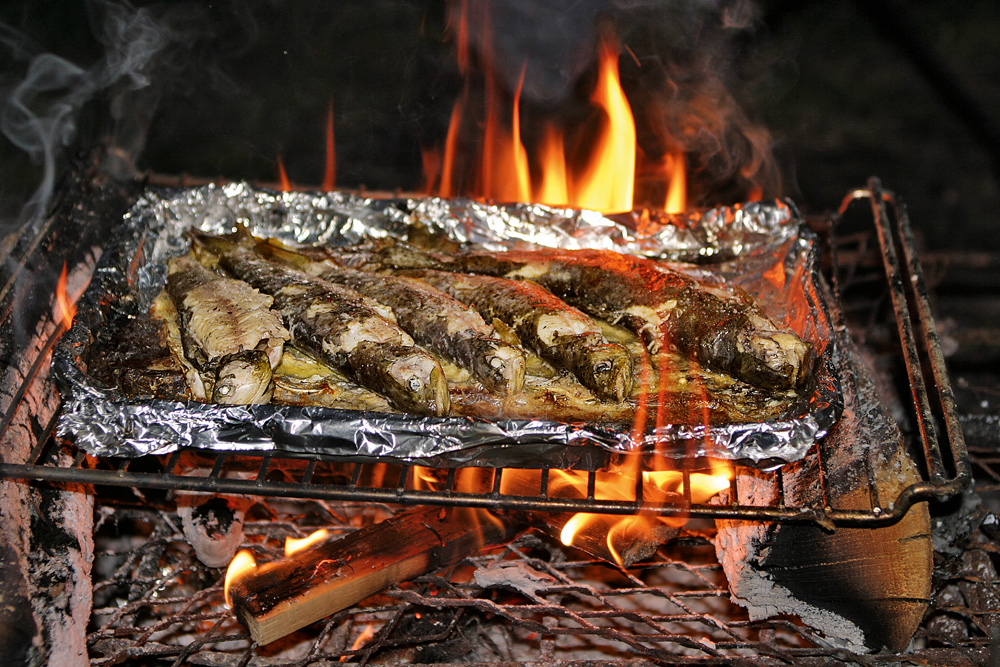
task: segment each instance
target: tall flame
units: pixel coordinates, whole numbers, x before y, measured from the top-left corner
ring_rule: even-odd
[[[567,176],[564,141],[563,136],[553,124],[549,123],[545,126],[539,152],[542,169],[542,182],[537,197],[538,201],[545,204],[555,206],[563,206],[569,203],[569,182]]]
[[[608,213],[630,211],[636,203],[637,133],[633,113],[621,85],[618,63],[620,56],[613,37],[603,39],[599,50],[596,84],[589,98],[593,111],[601,117],[595,132],[577,133],[570,152],[579,163],[567,163],[566,129],[550,118],[533,118],[539,111],[524,108],[522,97],[527,66],[523,66],[515,91],[505,91],[491,58],[493,39],[489,26],[489,11],[474,3],[462,2],[455,27],[459,67],[465,78],[465,86],[453,107],[441,158],[424,151],[425,179],[431,189],[436,182],[439,197],[466,195],[501,201],[541,202],[551,205],[593,209]],[[670,152],[657,167],[652,177],[663,182],[657,190],[665,194],[664,201],[641,201],[672,213],[685,211],[686,187],[684,155]],[[472,70],[473,56],[470,41],[470,28],[479,31],[481,38],[477,50],[483,70],[484,108],[478,105]],[[480,136],[469,136],[478,128],[482,128]]]
[[[664,158],[664,180],[668,185],[666,200],[663,207],[666,213],[677,214],[686,212],[686,163],[683,153],[667,153]]]
[[[633,115],[620,84],[617,52],[604,40],[602,44],[597,84],[590,100],[607,114],[607,123],[605,129],[600,135],[590,163],[581,178],[573,202],[575,206],[607,212],[632,211],[634,186],[636,151],[636,131]]]
[[[76,313],[76,306],[68,295],[67,290],[68,275],[66,263],[64,262],[60,276],[57,282],[55,305],[56,305],[54,316],[62,328],[66,330],[70,329]]]

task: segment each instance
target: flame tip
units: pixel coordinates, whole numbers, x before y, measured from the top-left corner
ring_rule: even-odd
[[[238,581],[244,578],[251,572],[257,568],[256,560],[251,552],[246,549],[242,549],[234,555],[227,569],[224,581],[224,598],[227,605],[232,609],[231,587]]]

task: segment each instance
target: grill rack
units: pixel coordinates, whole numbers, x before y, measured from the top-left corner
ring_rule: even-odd
[[[880,499],[871,510],[786,505],[783,499],[773,506],[742,505],[730,502],[706,504],[691,502],[691,474],[697,470],[693,461],[681,470],[680,501],[661,504],[646,503],[642,477],[635,479],[635,493],[631,500],[604,499],[597,493],[599,472],[586,472],[587,498],[558,498],[548,492],[549,471],[543,469],[538,495],[515,496],[499,493],[504,468],[490,469],[493,490],[485,493],[466,493],[455,488],[455,470],[440,470],[444,485],[436,491],[413,487],[414,465],[306,461],[274,455],[198,453],[198,467],[187,467],[187,453],[132,459],[94,458],[54,440],[55,417],[45,425],[34,424],[37,445],[25,462],[0,462],[0,477],[105,486],[406,504],[422,504],[556,512],[634,513],[645,512],[662,515],[766,521],[810,521],[825,527],[879,525],[899,520],[914,502],[950,497],[966,487],[970,479],[966,450],[906,210],[875,178],[866,187],[848,194],[835,221],[813,221],[823,238],[829,277],[837,304],[858,284],[868,289],[870,280],[881,281],[905,364],[909,390],[908,416],[915,426],[913,438],[922,480],[907,487],[894,500]],[[833,229],[839,221],[856,216],[869,217],[879,243],[879,248],[854,248],[857,259],[845,267],[837,254],[844,250]],[[4,435],[25,392],[19,391],[0,421],[0,435]],[[784,499],[782,468],[766,473],[778,491],[775,497]],[[42,357],[46,358],[60,332],[57,328]],[[387,467],[385,474],[372,475],[373,465]],[[42,369],[34,367],[26,387]],[[882,300],[877,300],[872,314],[882,309]],[[872,499],[879,495],[870,479]],[[379,484],[365,481],[379,476]],[[807,456],[819,456],[816,447]]]

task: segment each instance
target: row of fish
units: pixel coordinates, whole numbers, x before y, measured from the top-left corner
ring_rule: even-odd
[[[260,241],[244,235],[221,237],[195,233],[195,247],[228,275],[223,276],[189,257],[174,259],[168,271],[167,289],[180,315],[185,356],[201,370],[216,376],[211,400],[221,403],[266,402],[273,371],[286,341],[391,401],[399,410],[443,416],[449,409],[448,385],[436,354],[468,370],[489,392],[503,396],[521,392],[525,377],[525,347],[558,368],[568,370],[600,400],[619,402],[631,395],[634,378],[633,359],[626,347],[607,341],[594,317],[621,324],[635,331],[652,352],[671,344],[703,364],[764,388],[785,389],[800,385],[808,372],[809,346],[792,333],[773,325],[748,298],[721,293],[650,261],[604,251],[467,252],[445,257],[387,240],[341,249],[291,249],[273,241]]]

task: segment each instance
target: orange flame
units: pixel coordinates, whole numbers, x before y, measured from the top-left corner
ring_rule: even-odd
[[[686,162],[683,153],[667,153],[664,158],[664,179],[668,186],[666,200],[663,207],[666,213],[677,214],[686,212]]]
[[[526,67],[522,69],[517,89],[515,93],[512,122],[513,126],[512,131],[512,158],[517,189],[515,200],[520,201],[529,201],[531,197],[530,175],[527,155],[521,139],[520,122],[520,99],[523,88]]]
[[[537,197],[539,202],[553,206],[565,206],[569,200],[569,184],[566,171],[564,140],[562,135],[555,126],[550,123],[545,126],[540,150],[540,156],[542,167],[542,182]]]
[[[335,186],[336,175],[335,162],[334,128],[333,119],[333,97],[329,99],[326,128],[326,146],[323,188],[327,191],[332,191]]]
[[[632,211],[633,201],[636,152],[636,132],[633,115],[620,84],[618,69],[618,54],[606,41],[602,43],[598,81],[590,100],[607,114],[607,127],[600,136],[587,169],[578,184],[574,199],[574,206],[608,212]]]
[[[375,634],[374,625],[373,623],[369,623],[355,639],[352,643],[350,651],[357,651],[362,648],[365,644],[373,638]],[[339,662],[347,662],[347,656],[342,656]]]
[[[501,201],[541,202],[551,205],[593,209],[609,213],[631,211],[635,203],[638,147],[633,113],[621,85],[618,64],[619,55],[613,38],[602,39],[597,68],[597,82],[589,100],[595,112],[601,113],[600,129],[581,140],[587,144],[572,147],[571,154],[581,156],[583,164],[567,164],[565,129],[550,120],[535,119],[521,107],[526,65],[511,98],[504,90],[490,60],[492,37],[488,29],[489,11],[462,1],[456,31],[459,67],[465,76],[465,88],[454,104],[441,159],[424,154],[425,182],[442,197],[468,195]],[[660,184],[653,189],[661,193],[662,201],[642,201],[674,213],[686,210],[686,185],[684,155],[670,152],[653,170],[652,179]],[[472,62],[469,31],[472,25],[483,32],[477,52],[484,63],[485,110],[473,103]],[[477,142],[468,135],[476,126],[483,128]],[[463,172],[471,165],[479,171],[468,176]],[[523,128],[534,125],[539,129],[525,133]]]
[[[279,182],[281,191],[288,192],[291,190],[291,185],[285,167],[282,156],[278,153],[277,158],[277,162],[279,173]]]
[[[56,293],[56,307],[54,316],[64,330],[69,330],[76,313],[76,306],[67,294],[67,288],[68,276],[66,263],[64,262],[60,276],[57,282]]]
[[[467,96],[463,94],[456,103],[453,109],[445,145],[445,151],[443,160],[439,190],[439,195],[444,198],[453,197],[452,182],[452,175],[458,150],[458,142]]]
[[[323,541],[329,536],[329,532],[325,529],[319,529],[304,538],[296,538],[286,537],[284,548],[284,552],[285,556],[290,556]]]
[[[639,370],[639,390],[631,437],[633,444],[639,446],[647,428],[649,397],[656,395],[655,454],[651,464],[645,464],[640,456],[629,456],[608,471],[597,472],[595,479],[594,498],[632,502],[636,500],[636,481],[640,476],[645,490],[653,489],[660,493],[643,493],[643,502],[656,504],[658,497],[664,502],[702,504],[729,487],[736,472],[728,461],[709,458],[705,468],[687,472],[676,469],[660,449],[663,444],[659,436],[668,420],[667,401],[670,356],[666,353],[660,354],[656,362],[657,368],[656,387],[652,386],[652,360],[643,347]],[[606,550],[621,567],[624,563],[616,548],[616,537],[644,533],[654,530],[660,522],[669,526],[680,527],[687,521],[683,516],[658,515],[654,513],[619,517],[615,522],[606,514],[577,513],[562,527],[560,540],[568,546],[574,545],[577,537],[585,530],[606,529]],[[550,494],[560,497],[587,497],[587,473],[572,471],[551,471]],[[707,424],[709,415],[703,407],[693,418]],[[699,384],[694,391],[705,390]],[[642,465],[647,465],[652,470],[643,470]],[[705,404],[704,400],[695,403]]]
[[[232,602],[230,591],[232,584],[241,579],[247,576],[257,568],[256,560],[248,550],[240,550],[234,557],[228,567],[224,581],[224,595],[226,604],[231,608]]]

